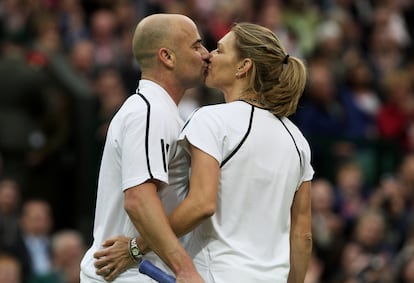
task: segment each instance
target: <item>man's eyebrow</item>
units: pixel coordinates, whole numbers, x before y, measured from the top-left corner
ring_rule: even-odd
[[[201,44],[202,43],[202,39],[198,39],[191,45],[194,46],[198,44]]]

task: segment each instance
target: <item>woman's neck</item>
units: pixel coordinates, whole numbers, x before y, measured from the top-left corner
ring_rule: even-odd
[[[261,108],[266,109],[265,105],[258,100],[257,98],[242,97],[237,100],[242,101],[243,101],[251,105]]]

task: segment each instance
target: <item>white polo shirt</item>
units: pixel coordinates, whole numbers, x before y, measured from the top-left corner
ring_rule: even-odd
[[[188,178],[188,166],[181,166],[180,162],[186,162],[182,159],[177,159],[178,163],[172,160],[176,150],[176,140],[183,123],[180,117],[177,106],[164,89],[154,82],[147,80],[141,80],[136,94],[129,97],[111,121],[108,131],[100,168],[93,235],[94,240],[92,245],[85,255],[81,263],[82,276],[101,282],[105,282],[101,276],[96,275],[96,269],[93,264],[94,262],[93,253],[102,248],[101,243],[110,237],[121,235],[136,237],[138,233],[124,209],[124,191],[129,188],[143,183],[149,179],[155,179],[174,186],[175,190],[161,189],[159,195],[168,213],[172,210],[184,196]],[[146,276],[139,273],[138,268],[131,268],[119,276],[116,282],[153,282]],[[165,268],[161,260],[152,252],[145,256],[159,266]]]
[[[313,179],[313,170],[310,164],[311,155],[309,145],[297,127],[287,118],[279,119],[266,110],[255,107],[241,101],[204,107],[195,112],[179,136],[179,145],[188,148],[188,142],[212,156],[222,165],[218,193],[216,213],[201,224],[194,232],[190,242],[190,252],[198,269],[207,282],[224,283],[234,282],[243,283],[286,283],[289,271],[289,257],[290,211],[294,195],[301,183]]]

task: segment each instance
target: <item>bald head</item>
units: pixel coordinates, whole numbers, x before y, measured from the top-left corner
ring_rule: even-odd
[[[151,58],[155,58],[156,53],[160,48],[164,47],[172,49],[175,44],[179,34],[184,25],[191,25],[195,26],[194,22],[186,16],[177,14],[153,14],[141,20],[136,28],[133,39],[133,46],[132,46],[134,55],[141,67],[146,67],[152,61]]]

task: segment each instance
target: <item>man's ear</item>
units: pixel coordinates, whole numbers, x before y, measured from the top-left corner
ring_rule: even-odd
[[[246,58],[242,60],[238,63],[237,72],[237,74],[242,77],[246,75],[252,67],[252,60],[250,58]]]
[[[158,56],[161,61],[162,62],[169,68],[173,68],[175,64],[175,60],[176,60],[174,52],[171,50],[167,48],[160,48],[158,52]]]

